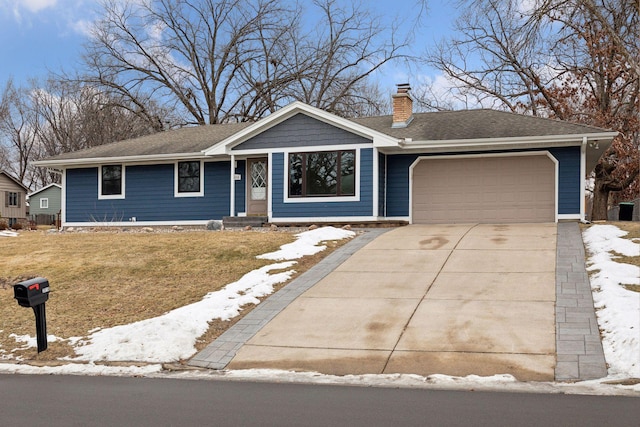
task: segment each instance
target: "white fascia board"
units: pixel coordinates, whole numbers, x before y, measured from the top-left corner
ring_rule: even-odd
[[[490,138],[447,140],[405,141],[400,143],[401,152],[415,151],[434,152],[459,151],[478,150],[482,151],[500,149],[536,148],[540,147],[559,146],[578,146],[582,145],[584,139],[603,141],[611,140],[619,133],[615,132],[602,132],[604,133],[564,135],[534,136],[506,138]]]
[[[304,103],[297,101],[290,104],[265,118],[258,121],[254,124],[229,137],[213,146],[203,151],[205,155],[209,156],[230,154],[233,147],[259,134],[299,113],[305,114],[315,119],[340,128],[368,139],[372,139],[375,146],[393,146],[397,147],[399,143],[398,139],[376,131],[346,119],[340,117]]]
[[[58,160],[42,160],[33,162],[30,164],[40,167],[58,167],[85,166],[109,164],[118,164],[122,163],[127,164],[135,163],[142,164],[146,163],[169,162],[178,160],[195,159],[203,159],[204,157],[200,151],[195,153],[179,153],[155,155],[147,155],[112,157],[87,158]]]
[[[63,189],[62,188],[59,184],[53,183],[52,183],[34,192],[27,195],[27,197],[31,197],[37,194],[46,190],[51,187],[58,187],[59,189]]]

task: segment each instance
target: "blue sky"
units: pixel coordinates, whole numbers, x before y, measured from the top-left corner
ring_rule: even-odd
[[[63,67],[67,69],[75,69],[82,50],[82,44],[86,39],[86,29],[95,18],[97,1],[93,0],[0,0],[0,89],[12,75],[17,84],[24,83],[28,77],[42,77],[47,74],[47,70],[58,71]],[[450,1],[442,0],[430,0],[428,17],[416,42],[415,53],[419,53],[427,46],[448,33],[457,12]],[[389,16],[404,13],[408,16],[415,14],[415,5],[418,0],[397,0],[390,2],[376,2],[371,6],[375,11]],[[407,76],[402,76],[402,70],[387,70],[386,75],[380,77],[384,82],[391,81],[398,83]]]

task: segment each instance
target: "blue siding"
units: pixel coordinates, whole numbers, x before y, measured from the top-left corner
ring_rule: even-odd
[[[233,148],[234,152],[247,149],[288,148],[295,148],[326,145],[360,144],[367,143],[371,143],[372,141],[352,133],[300,113],[284,121],[246,141]]]
[[[135,216],[137,221],[193,221],[215,219],[220,219],[229,213],[230,181],[229,170],[230,162],[213,162],[204,164],[204,197],[174,197],[174,164],[126,166],[125,175],[125,199],[98,200],[98,168],[67,169],[66,185],[67,183],[66,222],[113,222],[126,221]]]
[[[272,206],[273,218],[278,219],[282,218],[303,217],[337,217],[360,216],[371,216],[373,212],[373,149],[360,149],[360,168],[358,172],[360,176],[360,201],[354,202],[342,202],[284,203],[284,196],[286,189],[285,174],[285,157],[283,153],[274,153],[272,157]]]
[[[418,156],[417,154],[407,154],[405,155],[391,155],[387,156],[387,171],[386,198],[386,216],[391,217],[404,217],[409,216],[409,167],[415,161]]]
[[[580,170],[580,147],[553,148],[548,150],[558,161],[558,187],[558,214],[580,214],[580,187],[581,183]],[[409,166],[420,156],[428,156],[428,154],[410,154],[405,155],[391,155],[387,156],[386,208],[388,217],[409,216]],[[450,155],[454,153],[440,153],[436,155]],[[473,152],[454,154],[479,154]]]
[[[584,181],[580,175],[580,147],[551,148],[549,151],[559,161],[558,184],[558,214],[579,214],[581,203],[580,197],[581,183]]]

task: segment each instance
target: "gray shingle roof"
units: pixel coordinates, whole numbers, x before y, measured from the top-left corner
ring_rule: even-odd
[[[495,110],[480,109],[473,110],[415,113],[413,121],[405,128],[392,128],[392,116],[371,117],[352,119],[357,123],[398,138],[410,138],[417,141],[437,141],[494,138],[500,138],[560,135],[577,135],[595,133],[608,132],[608,130],[595,127],[530,116]]]
[[[579,135],[608,132],[606,129],[500,111],[483,109],[441,112],[415,113],[413,121],[406,128],[392,128],[392,115],[351,119],[351,121],[398,139],[410,138],[416,141],[433,141],[528,137],[558,135]],[[49,161],[141,156],[193,154],[211,147],[252,124],[246,123],[210,125],[184,128],[117,142],[74,152],[61,154],[44,160]]]
[[[170,154],[188,154],[197,153],[212,146],[253,123],[250,122],[242,123],[211,125],[189,127],[157,133],[132,139],[120,141],[73,152],[60,154],[46,159],[47,160],[71,160],[89,158],[103,158]]]

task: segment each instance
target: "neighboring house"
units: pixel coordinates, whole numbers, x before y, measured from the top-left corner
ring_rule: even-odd
[[[4,222],[11,227],[17,223],[26,221],[27,213],[26,200],[27,188],[15,178],[5,172],[0,171],[0,195],[2,195],[2,202],[0,205],[0,221]]]
[[[37,166],[54,168],[62,171],[62,226],[102,225],[196,225],[227,217],[263,216],[265,222],[286,224],[319,222],[346,223],[377,221],[400,221],[412,223],[456,223],[550,222],[584,219],[584,180],[617,133],[598,128],[492,110],[413,113],[408,87],[401,86],[393,97],[394,115],[347,120],[297,101],[254,123],[225,124],[185,128],[64,154],[35,162]]]
[[[61,211],[61,199],[62,187],[59,185],[54,183],[28,195],[27,198],[29,202],[29,215],[30,219],[38,224],[51,224],[55,223],[57,216]]]

